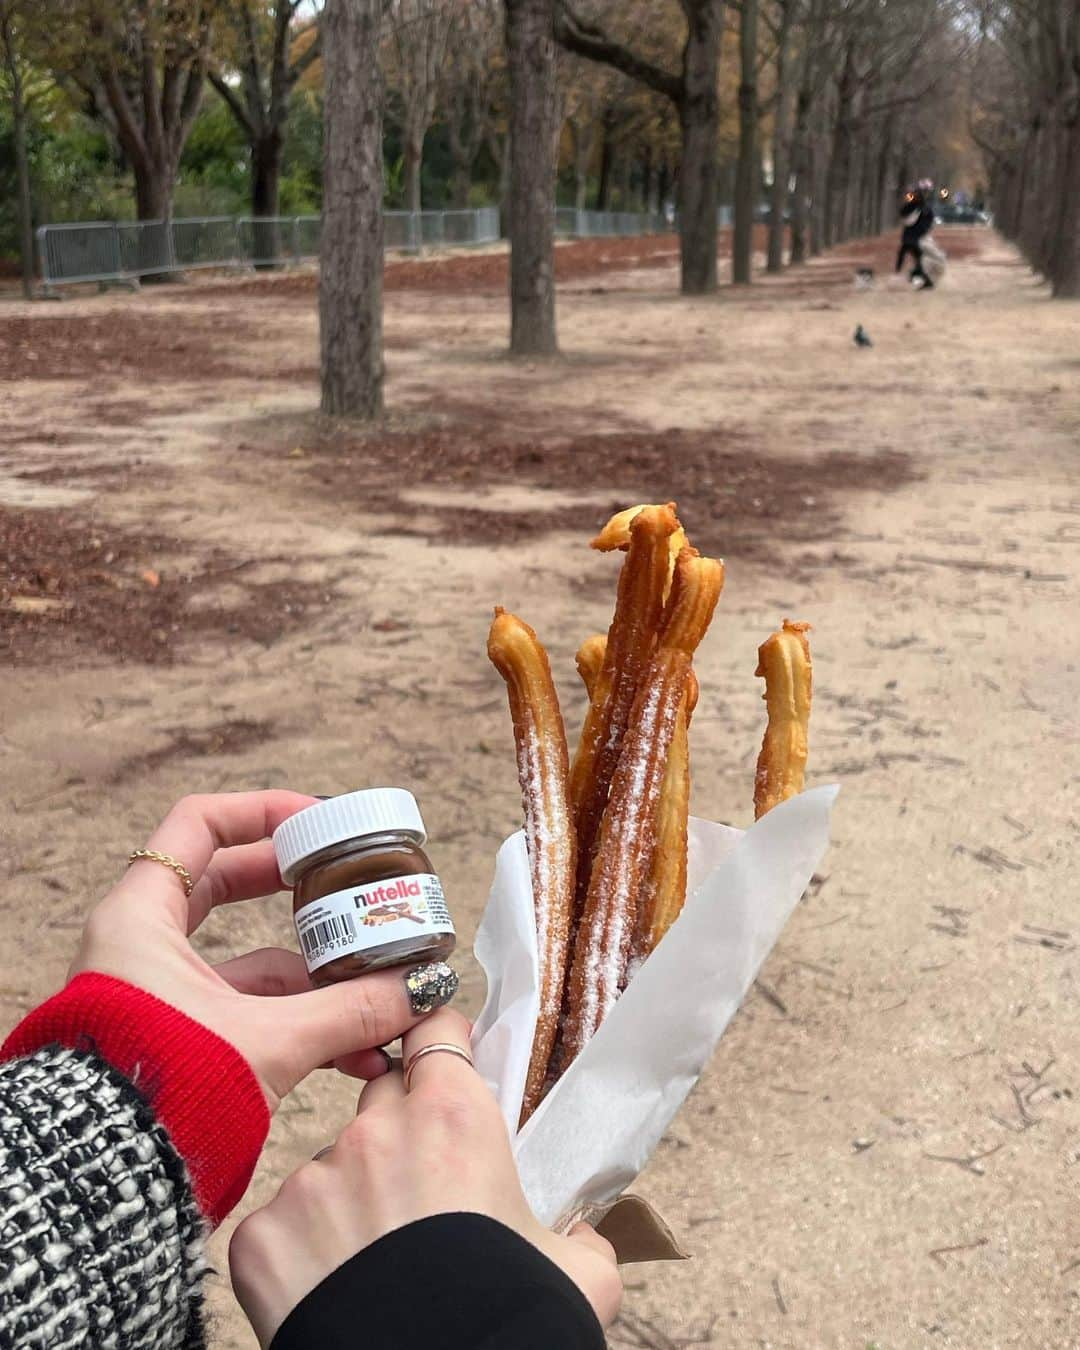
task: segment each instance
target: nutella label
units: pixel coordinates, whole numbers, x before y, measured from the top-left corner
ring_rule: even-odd
[[[309,973],[343,955],[359,953],[407,938],[435,934],[452,934],[454,930],[439,878],[432,874],[411,874],[332,893],[297,909],[294,918],[298,937]]]

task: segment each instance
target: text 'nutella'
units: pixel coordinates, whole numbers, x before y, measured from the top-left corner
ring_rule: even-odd
[[[282,879],[294,887],[294,919],[298,938],[313,984],[321,985],[354,977],[374,969],[403,962],[444,960],[457,941],[440,882],[422,846],[427,836],[416,800],[406,789],[388,788],[359,791],[323,800],[289,818],[274,832],[273,841]]]

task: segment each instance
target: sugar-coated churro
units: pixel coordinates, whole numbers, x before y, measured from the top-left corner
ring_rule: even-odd
[[[513,722],[531,873],[540,966],[540,1010],[527,1078],[521,1123],[534,1111],[543,1093],[545,1077],[557,1031],[568,959],[568,944],[576,874],[576,842],[568,796],[568,754],[564,726],[546,652],[532,629],[517,617],[497,608],[488,639],[488,655],[506,682]]]
[[[756,769],[754,794],[755,820],[760,818],[779,803],[802,791],[808,750],[808,728],[812,691],[812,675],[807,623],[785,621],[781,630],[772,634],[759,648],[756,675],[764,677],[768,721]]]
[[[636,922],[638,897],[656,844],[657,809],[679,708],[684,701],[692,657],[710,623],[723,583],[723,565],[716,560],[698,557],[688,546],[680,553],[655,652],[637,692],[607,804],[574,950],[559,1037],[561,1044],[560,1069],[564,1069],[583,1048],[613,1006],[625,979]]]
[[[692,659],[711,622],[724,581],[723,563],[701,556],[688,540],[671,503],[633,506],[612,516],[590,545],[600,552],[625,552],[611,628],[584,640],[575,659],[589,699],[578,749],[569,767],[565,734],[546,654],[530,627],[498,609],[489,638],[489,653],[508,685],[525,813],[540,963],[540,1008],[521,1112],[522,1125],[597,1030],[640,965],[650,957],[681,913],[687,898],[691,720],[700,693]],[[757,675],[764,676],[768,721],[755,778],[755,817],[803,789],[812,686],[807,624],[786,621],[760,648]]]
[[[690,791],[689,725],[699,696],[698,680],[692,669],[688,674],[685,694],[677,714],[658,806],[655,846],[639,901],[631,965],[638,963],[650,954],[681,912],[686,899],[688,858],[688,830]]]
[[[579,746],[571,767],[570,790],[578,841],[578,912],[582,907],[608,796],[637,689],[654,649],[668,580],[670,538],[680,526],[671,506],[646,506],[631,520],[629,545],[620,576],[615,611],[608,633],[602,665],[594,685]]]
[[[628,549],[632,522],[646,506],[642,504],[622,510],[611,517],[600,532],[590,543],[591,548],[603,552]],[[668,583],[665,589],[665,601],[669,591],[676,558],[689,541],[681,524],[669,538],[669,562]],[[670,501],[666,506],[674,512],[677,504]]]
[[[681,911],[686,899],[687,863],[687,841],[690,787],[689,726],[700,692],[698,680],[692,669],[688,675],[685,697],[678,710],[658,805],[655,847],[642,888],[635,934],[630,961],[631,968],[650,954]],[[590,696],[602,661],[606,639],[605,635],[593,635],[582,644],[576,656],[577,669]]]

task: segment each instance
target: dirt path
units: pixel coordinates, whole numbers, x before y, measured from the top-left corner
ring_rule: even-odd
[[[615,502],[676,496],[692,532],[727,555],[730,576],[714,634],[699,663],[704,696],[694,726],[697,813],[746,824],[761,715],[754,647],[784,614],[814,623],[816,688],[811,780],[842,782],[831,856],[640,1186],[696,1254],[685,1266],[630,1269],[627,1312],[613,1346],[1060,1347],[1080,1341],[1078,921],[1075,917],[1080,649],[1076,636],[1080,390],[1074,308],[1053,304],[993,235],[954,231],[948,283],[932,295],[850,286],[856,262],[886,266],[891,243],[856,246],[784,279],[694,302],[677,299],[672,261],[574,276],[560,295],[562,361],[525,367],[504,360],[505,303],[473,282],[388,295],[388,425],[375,436],[338,435],[313,418],[316,333],[311,291],[283,279],[74,300],[57,309],[9,307],[0,326],[0,538],[6,590],[47,604],[0,620],[7,667],[0,733],[6,966],[0,1009],[7,1022],[59,983],[85,909],[178,794],[283,783],[320,793],[397,780],[418,790],[466,944],[482,907],[496,844],[519,818],[509,731],[499,682],[482,655],[491,604],[515,607],[545,636],[574,726],[582,709],[570,662],[579,637],[606,626],[613,564],[584,550],[585,534]],[[348,1116],[351,1089],[328,1075],[307,1083],[279,1114],[249,1202],[259,1203]],[[211,958],[290,939],[283,897],[212,916],[199,940]],[[223,1287],[214,1298],[219,1346],[253,1345]],[[483,996],[476,967],[462,955],[466,1011]],[[850,337],[861,320],[876,345],[858,352]]]

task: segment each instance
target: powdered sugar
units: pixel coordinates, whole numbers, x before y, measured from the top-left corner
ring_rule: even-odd
[[[583,944],[583,981],[574,987],[581,990],[581,1035],[583,1044],[605,1018],[616,1001],[634,927],[638,886],[652,847],[654,822],[668,753],[683,692],[685,672],[681,664],[675,679],[667,667],[654,664],[646,677],[614,779],[589,902],[603,907],[578,940]]]

